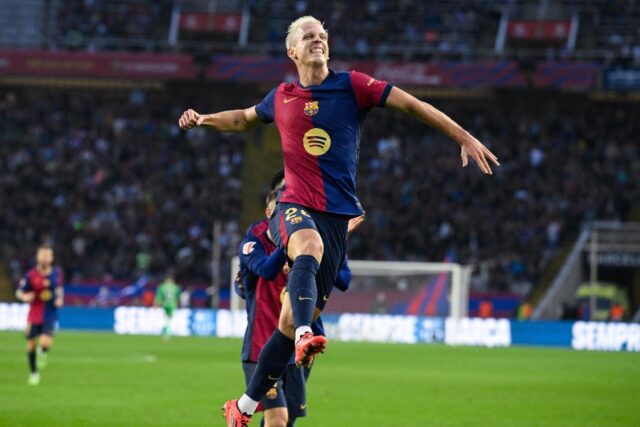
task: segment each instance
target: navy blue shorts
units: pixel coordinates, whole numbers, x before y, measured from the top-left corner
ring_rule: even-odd
[[[52,336],[54,335],[55,327],[55,321],[51,321],[41,324],[28,324],[26,329],[25,334],[26,339],[34,339],[41,335],[45,335]]]
[[[294,232],[303,229],[314,229],[320,234],[324,247],[324,253],[316,279],[318,295],[316,305],[321,311],[328,300],[332,290],[346,250],[347,231],[349,216],[316,211],[297,204],[278,202],[270,220],[270,230],[272,237],[277,245],[286,249],[289,238]]]
[[[262,405],[265,410],[276,408],[287,408],[290,419],[306,416],[306,378],[308,374],[304,368],[296,368],[294,364],[289,364],[283,376],[267,393],[261,401]],[[250,362],[243,362],[243,368],[246,384],[248,384],[256,368],[256,363]]]

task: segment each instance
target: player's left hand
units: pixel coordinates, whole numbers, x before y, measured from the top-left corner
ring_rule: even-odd
[[[473,158],[482,172],[486,174],[492,175],[492,171],[488,161],[491,161],[495,166],[500,166],[497,157],[485,146],[478,140],[467,132],[461,144],[462,167],[466,167],[468,164],[469,157]]]
[[[348,222],[348,226],[347,233],[350,234],[356,230],[363,223],[365,219],[365,214],[362,215],[357,217],[351,218]]]
[[[63,306],[63,300],[59,298],[57,298],[54,303],[54,306],[57,308],[59,308]]]

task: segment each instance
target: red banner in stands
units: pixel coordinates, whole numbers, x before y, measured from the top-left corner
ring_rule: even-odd
[[[510,20],[508,24],[508,35],[510,38],[524,40],[545,40],[549,41],[558,40],[567,40],[571,29],[571,21],[536,21],[514,20]]]
[[[196,74],[196,69],[190,55],[181,54],[89,53],[30,51],[0,51],[0,74],[82,77],[121,78],[144,78],[159,79],[180,78],[193,79]]]
[[[211,32],[234,33],[239,33],[242,21],[242,16],[238,14],[197,13],[182,13],[180,17],[180,29],[185,31],[200,32]]]
[[[496,63],[407,63],[356,61],[352,62],[332,61],[329,66],[336,71],[350,70],[354,69],[383,80],[387,80],[395,84],[417,87],[424,86],[459,87],[507,87],[522,86],[526,85],[526,79],[515,63],[508,62]],[[294,64],[287,58],[278,59],[254,57],[221,56],[214,58],[207,74],[208,78],[218,80],[256,82],[271,82],[292,81],[298,79]]]

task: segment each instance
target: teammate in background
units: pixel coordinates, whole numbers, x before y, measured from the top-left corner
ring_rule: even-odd
[[[165,312],[165,326],[163,327],[162,334],[165,339],[169,339],[171,336],[171,323],[174,312],[178,305],[181,289],[175,282],[173,277],[170,273],[161,284],[157,287],[154,305],[163,308]]]
[[[348,220],[364,213],[355,193],[357,161],[361,122],[372,107],[388,107],[412,115],[460,144],[463,168],[473,158],[483,173],[492,174],[490,163],[499,164],[492,152],[443,112],[388,83],[355,71],[336,73],[328,68],[329,49],[327,32],[316,18],[304,16],[291,23],[286,40],[287,54],[297,67],[299,79],[296,83],[282,83],[271,91],[260,104],[249,108],[202,115],[191,109],[186,110],[179,119],[180,128],[187,129],[202,125],[225,133],[245,131],[264,123],[276,122],[281,137],[285,168],[286,184],[270,224],[272,235],[277,244],[285,249],[293,263],[288,281],[289,298],[284,301],[278,327],[261,352],[255,374],[241,399],[226,401],[224,408],[227,425],[233,427],[247,426],[260,400],[273,384],[272,378],[280,378],[293,352],[297,365],[309,365],[317,353],[325,350],[326,338],[312,334],[311,325],[327,303],[345,252]]]
[[[286,290],[285,288],[287,277],[285,265],[287,258],[282,248],[277,247],[270,236],[268,219],[274,211],[277,191],[271,191],[267,197],[265,213],[267,218],[252,224],[240,246],[240,273],[235,283],[235,290],[246,302],[248,325],[245,333],[242,351],[242,363],[247,385],[255,370],[259,354],[267,340],[277,328],[279,315]],[[273,386],[261,400],[264,411],[264,417],[261,425],[268,427],[294,427],[296,418],[306,416],[306,380],[311,369],[297,367],[294,363],[290,363],[281,379],[275,382]],[[343,291],[347,290],[351,279],[351,273],[345,259],[338,276],[335,286]],[[312,325],[314,333],[324,335],[321,319],[319,317]],[[359,217],[352,221],[355,230],[360,224],[363,218]]]
[[[57,319],[57,309],[63,306],[64,300],[64,293],[63,289],[64,277],[61,268],[53,266],[54,258],[53,248],[47,244],[42,244],[37,248],[36,257],[36,266],[28,271],[20,281],[15,295],[18,299],[30,305],[28,316],[26,333],[27,343],[27,350],[30,373],[28,380],[28,385],[39,385],[40,377],[38,370],[46,367],[48,353],[53,343],[53,337]],[[39,339],[39,350],[36,344]]]
[[[276,246],[269,233],[267,218],[250,225],[245,237],[240,246],[240,272],[235,284],[237,293],[246,300],[247,318],[248,322],[244,337],[242,352],[242,365],[247,385],[254,372],[260,351],[278,325],[279,309],[282,305],[281,296],[285,288],[287,276],[283,268],[287,260],[284,250]],[[267,427],[284,427],[288,425],[289,415],[284,389],[284,382],[287,382],[286,390],[290,394],[299,394],[300,390],[295,393],[291,390],[301,383],[302,372],[294,366],[289,365],[283,377],[277,380],[261,400],[264,411],[263,424]],[[268,219],[275,207],[276,192],[272,190],[267,197],[265,213]]]

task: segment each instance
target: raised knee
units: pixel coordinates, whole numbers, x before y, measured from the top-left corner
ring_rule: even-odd
[[[300,255],[309,255],[313,256],[317,259],[320,260],[323,254],[324,248],[322,241],[318,239],[310,239],[305,241],[302,246],[300,251]]]
[[[287,423],[288,421],[286,417],[279,417],[270,422],[268,426],[265,425],[265,427],[287,427]]]
[[[265,414],[265,427],[287,427],[288,419],[288,415],[285,407],[282,411],[279,407],[278,409],[271,410],[276,413]]]

